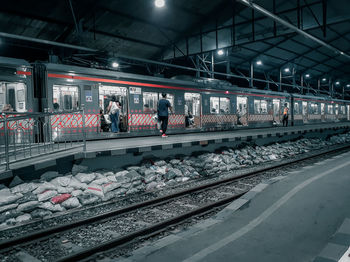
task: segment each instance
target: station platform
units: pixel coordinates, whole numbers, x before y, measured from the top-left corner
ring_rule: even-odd
[[[85,155],[82,151],[82,148],[75,148],[68,150],[44,155],[16,162],[10,165],[10,171],[5,171],[4,167],[0,168],[0,182],[18,175],[25,180],[27,175],[33,176],[29,179],[40,177],[40,173],[52,170],[58,171],[63,174],[69,172],[75,162],[85,160],[86,165],[94,165],[95,169],[106,167],[107,162],[99,161],[90,161],[99,157],[118,157],[123,158],[117,164],[132,165],[143,159],[139,156],[151,153],[163,157],[170,155],[189,153],[204,147],[208,150],[213,150],[218,147],[227,146],[233,146],[242,142],[263,139],[269,142],[276,142],[302,135],[331,132],[339,132],[350,129],[350,122],[342,122],[340,123],[327,123],[302,126],[278,127],[254,129],[240,129],[229,131],[178,134],[163,138],[161,136],[137,137],[122,138],[93,141],[87,141],[86,150]]]
[[[350,192],[349,188],[350,182],[349,170],[350,166],[350,151],[340,155],[304,168],[295,170],[285,177],[280,177],[258,185],[244,196],[232,203],[213,217],[182,231],[170,235],[134,251],[130,257],[124,258],[117,261],[128,262],[138,261],[147,262],[179,261],[188,262],[202,261],[213,262],[224,261],[247,262],[269,262],[273,261],[294,262],[312,261],[319,262],[350,261],[349,253],[350,239]],[[110,261],[103,258],[104,262]]]

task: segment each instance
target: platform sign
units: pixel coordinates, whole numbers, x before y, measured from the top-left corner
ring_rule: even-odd
[[[138,87],[131,87],[129,88],[130,94],[134,94],[139,95],[141,94],[142,89]]]
[[[86,102],[92,102],[92,91],[90,90],[85,90]]]

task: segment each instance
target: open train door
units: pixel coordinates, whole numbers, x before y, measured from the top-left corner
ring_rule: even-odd
[[[308,103],[305,101],[303,101],[302,104],[302,111],[303,119],[303,123],[307,123],[308,121]]]
[[[127,88],[125,87],[116,86],[108,85],[99,85],[99,106],[101,111],[102,109],[103,114],[106,114],[106,110],[112,98],[112,96],[115,96],[117,101],[120,102],[121,110],[120,109],[119,120],[119,131],[122,132],[126,132],[128,129],[128,109]],[[101,127],[104,132],[112,131],[107,126],[105,127]]]
[[[279,124],[280,124],[280,100],[278,99],[273,99],[273,119],[274,123]]]
[[[247,97],[241,96],[237,96],[237,125],[241,125],[246,126],[248,125],[248,119],[247,102]]]
[[[201,128],[201,95],[198,93],[185,93],[185,102],[184,106],[185,118],[185,127],[188,128]]]
[[[321,121],[324,122],[325,122],[325,103],[321,103]]]

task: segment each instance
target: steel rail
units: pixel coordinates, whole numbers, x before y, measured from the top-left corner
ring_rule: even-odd
[[[174,199],[192,193],[197,192],[223,184],[232,182],[244,178],[252,177],[264,172],[283,167],[289,165],[331,153],[338,152],[341,150],[345,150],[350,148],[350,144],[347,145],[326,150],[297,159],[278,164],[273,165],[252,171],[233,177],[231,177],[220,180],[184,190],[171,194],[149,200],[144,202],[138,203],[119,209],[108,212],[92,217],[76,221],[72,223],[66,224],[37,231],[33,233],[10,239],[11,240],[0,242],[0,251],[10,248],[12,248],[17,245],[21,246],[36,240],[43,240],[48,238],[54,234],[73,229],[77,227],[85,225],[126,213],[142,208],[165,202],[171,199]],[[175,223],[176,218],[173,218],[168,221],[173,221]],[[199,208],[203,212],[208,210],[203,207],[205,209]],[[221,201],[224,201],[234,197],[232,196]],[[78,257],[82,256],[81,251]],[[187,217],[184,213],[184,219]],[[139,232],[145,232],[144,229]],[[103,244],[98,247],[101,248]],[[70,255],[74,256],[75,254]]]

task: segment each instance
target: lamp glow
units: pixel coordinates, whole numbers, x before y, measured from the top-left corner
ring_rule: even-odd
[[[259,60],[255,63],[258,65],[262,65],[262,61],[260,60]]]
[[[334,84],[339,85],[341,83],[338,81]]]
[[[305,77],[308,78],[310,77],[310,74],[306,74]]]
[[[220,51],[219,49],[217,53],[219,54],[217,55],[221,55],[220,56],[224,54],[224,51],[220,49]]]
[[[154,2],[156,7],[159,8],[161,8],[165,6],[165,1],[163,0],[155,0],[155,2]]]
[[[323,77],[322,81],[326,81],[328,79],[324,78]]]
[[[112,65],[113,68],[118,68],[119,67],[119,63],[115,62],[113,62]]]
[[[290,70],[289,68],[285,68],[284,71],[285,72],[287,73],[291,71]]]

